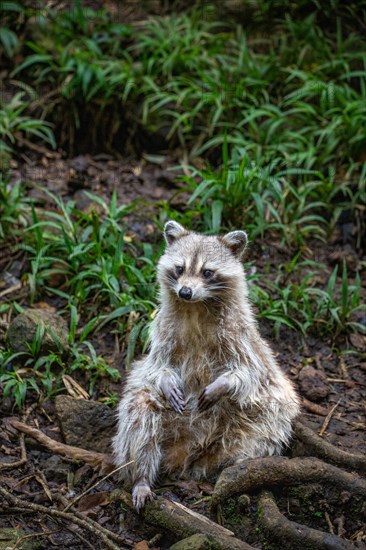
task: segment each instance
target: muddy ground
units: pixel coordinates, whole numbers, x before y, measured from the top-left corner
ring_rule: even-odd
[[[317,432],[322,428],[327,414],[336,405],[323,435],[325,440],[346,451],[365,454],[366,336],[319,337],[315,334],[305,337],[288,328],[281,329],[280,338],[274,339],[271,323],[260,322],[261,333],[270,341],[279,362],[296,385],[303,400],[302,421]],[[79,209],[87,209],[91,202],[82,191],[89,190],[108,200],[116,190],[119,203],[127,203],[140,199],[144,201],[143,212],[128,219],[128,233],[140,240],[157,241],[156,229],[150,215],[166,201],[171,201],[171,206],[179,210],[185,205],[186,194],[177,192],[182,188],[169,168],[177,163],[166,157],[155,163],[128,159],[116,160],[105,155],[93,157],[87,155],[69,159],[53,154],[48,156],[27,152],[19,162],[13,161],[13,178],[34,182],[28,186],[28,196],[38,200],[45,200],[42,187],[74,201]],[[0,484],[21,498],[47,507],[52,503],[61,507],[84,491],[100,478],[90,466],[64,459],[29,439],[25,438],[26,462],[19,468],[2,469],[1,465],[18,460],[20,455],[18,434],[10,425],[9,420],[23,416],[15,409],[13,399],[6,398],[0,404]],[[341,494],[332,487],[311,484],[306,486],[282,488],[276,492],[280,509],[288,518],[327,532],[333,532],[352,541],[359,548],[366,548],[366,510],[359,505],[356,510],[347,494]],[[141,541],[149,541],[152,548],[169,548],[176,538],[163,529],[149,525],[118,501],[114,501],[111,494],[118,484],[115,476],[100,483],[78,510],[102,526],[122,535],[128,548]],[[11,514],[0,502],[0,528],[20,529],[24,535],[33,535],[18,544],[17,548],[105,548],[103,541],[75,525],[61,523],[59,519],[32,511],[19,509]],[[258,507],[256,494],[245,500],[228,499],[222,511],[222,524],[255,548],[270,548],[256,522]],[[156,492],[217,520],[210,512],[209,497],[213,489],[213,482],[197,483],[190,479],[173,484],[163,484]],[[270,277],[276,278],[276,265],[292,258],[292,253],[274,242],[252,242],[248,260],[254,260],[259,273],[270,262]],[[335,237],[333,245],[317,245],[317,257],[325,259],[330,270],[345,257],[350,270],[355,269],[362,259],[363,252]],[[63,437],[56,416],[54,399],[48,399],[28,414],[27,423],[38,428],[54,439],[62,441]],[[115,366],[125,375],[124,355],[116,354],[115,339],[106,328],[92,339],[99,354],[112,359]],[[19,279],[27,266],[22,255],[5,247],[0,254],[0,278],[17,263]],[[108,391],[120,391],[121,384],[105,381],[96,388],[92,398],[97,401]],[[288,456],[298,456],[304,452],[303,446],[295,440]],[[18,299],[23,306],[28,306],[28,297],[15,294],[6,296],[6,300]],[[83,387],[83,377],[74,372],[75,380]],[[51,307],[63,307],[50,299]],[[340,352],[353,349],[353,353],[341,355]],[[135,548],[147,548],[147,542]],[[33,406],[30,398],[26,406]]]

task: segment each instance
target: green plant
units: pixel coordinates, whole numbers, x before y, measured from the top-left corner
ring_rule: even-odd
[[[325,266],[313,261],[301,260],[300,250],[290,262],[279,265],[276,278],[271,280],[266,273],[250,275],[249,280],[250,298],[259,309],[258,317],[271,321],[275,335],[279,338],[280,330],[283,325],[298,331],[304,335],[310,332],[337,336],[341,333],[356,332],[366,333],[365,326],[357,321],[357,314],[366,310],[361,297],[361,285],[360,274],[356,274],[354,284],[351,285],[345,262],[343,266],[340,284],[337,278],[338,272],[338,266],[330,273],[325,288],[320,288],[315,283],[324,272]]]
[[[27,226],[28,220],[29,204],[28,200],[25,196],[23,185],[19,181],[15,183],[10,183],[7,178],[2,178],[0,175],[0,242],[9,242],[19,236],[20,230]]]
[[[19,92],[12,98],[10,102],[0,105],[0,151],[4,150],[8,152],[12,151],[12,146],[24,135],[28,137],[32,136],[37,137],[49,144],[54,148],[56,147],[55,139],[51,128],[51,124],[43,120],[34,118],[22,113],[28,108],[28,103],[24,98],[24,92]]]
[[[19,16],[23,15],[25,10],[20,2],[10,1],[2,1],[0,7],[0,13],[2,20],[2,26],[0,29],[0,58],[1,60],[1,55],[4,51],[8,58],[13,58],[20,46],[20,42],[15,31],[19,28],[18,24]]]
[[[20,246],[26,253],[30,263],[28,278],[31,299],[39,298],[43,292],[51,293],[70,303],[71,311],[77,308],[77,315],[87,314],[87,320],[80,334],[80,341],[84,342],[92,331],[100,329],[108,323],[122,322],[125,329],[130,314],[137,314],[141,317],[129,336],[128,358],[133,356],[137,337],[141,336],[143,342],[147,339],[144,329],[148,317],[156,307],[155,288],[153,282],[155,253],[150,245],[145,244],[142,249],[133,244],[125,234],[123,219],[135,206],[118,206],[116,194],[113,194],[109,205],[99,197],[89,194],[95,206],[88,215],[76,210],[72,201],[66,203],[51,194],[48,195],[57,207],[55,211],[45,211],[33,208],[32,212],[33,222],[26,229],[25,242]]]
[[[315,315],[319,323],[323,325],[323,330],[331,332],[336,336],[342,331],[358,331],[366,334],[365,326],[356,320],[357,312],[366,311],[366,307],[361,298],[361,281],[359,273],[356,274],[354,284],[350,284],[345,261],[343,263],[340,288],[337,288],[338,265],[335,267],[329,279],[326,289],[315,288],[310,291],[316,298],[317,309]]]
[[[245,227],[252,238],[259,235],[263,238],[267,232],[277,232],[286,243],[302,245],[309,236],[324,240],[327,224],[326,219],[320,214],[325,208],[325,203],[318,199],[325,182],[319,173],[308,170],[289,170],[276,172],[276,163],[263,167],[252,161],[246,151],[234,148],[232,156],[228,157],[227,149],[224,143],[223,155],[224,165],[220,171],[192,169],[192,176],[184,178],[193,191],[188,203],[188,207],[198,199],[207,225],[215,232],[222,224],[240,227]],[[297,185],[290,183],[293,176],[297,178]],[[319,179],[311,181],[309,176],[314,176]],[[197,185],[197,180],[202,180]]]
[[[106,359],[98,355],[92,342],[85,339],[82,331],[77,334],[77,328],[79,320],[76,307],[70,304],[70,344],[67,350],[63,349],[55,338],[56,351],[42,352],[42,346],[45,329],[43,325],[39,325],[31,342],[27,344],[28,351],[15,353],[8,349],[0,349],[0,383],[4,397],[13,396],[17,408],[22,408],[29,392],[35,392],[39,399],[50,397],[64,388],[63,375],[76,372],[83,375],[87,385],[89,393],[93,392],[97,380],[102,377],[108,377],[113,380],[117,380],[121,377],[119,371],[110,365]]]

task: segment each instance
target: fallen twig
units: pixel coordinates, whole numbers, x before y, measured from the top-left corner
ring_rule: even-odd
[[[89,519],[83,518],[82,520],[81,518],[72,513],[66,513],[57,509],[52,507],[48,507],[26,501],[14,496],[4,488],[0,486],[0,493],[6,501],[15,506],[31,510],[36,513],[46,514],[52,517],[60,518],[71,522],[89,531],[102,540],[106,548],[113,550],[120,550],[121,547],[114,544],[105,533],[105,529],[101,530],[99,525],[94,521],[92,525]]]
[[[259,498],[260,522],[267,535],[269,538],[285,545],[286,548],[305,548],[310,547],[315,550],[354,550],[354,546],[349,542],[333,534],[310,528],[304,525],[289,520],[281,513],[277,506],[273,496],[269,491],[263,491]]]
[[[22,283],[18,283],[0,292],[0,298],[1,298],[9,294],[11,294],[17,291],[22,289]]]
[[[334,534],[334,528],[329,515],[327,511],[325,511],[324,514],[325,519],[327,523],[329,531],[332,534]]]
[[[340,489],[350,491],[354,495],[364,499],[366,495],[366,480],[360,478],[357,474],[346,472],[336,467],[326,463],[316,458],[299,458],[289,459],[285,457],[276,456],[249,460],[223,470],[216,483],[212,497],[212,506],[215,511],[219,503],[229,497],[267,487],[299,485],[304,483],[321,482],[328,483],[340,487]]]
[[[334,413],[341,401],[341,398],[330,410],[325,419],[319,432],[319,437],[322,437],[327,429],[327,428]]]
[[[53,152],[44,147],[34,143],[31,141],[23,137],[20,133],[16,133],[15,136],[20,145],[24,146],[41,154],[45,156],[50,159],[59,159],[61,155],[57,152]]]
[[[66,506],[64,510],[65,512],[67,511],[73,506],[84,496],[97,486],[99,484],[106,480],[106,479],[122,469],[133,463],[135,461],[131,461],[118,467],[113,470],[95,483],[82,493],[75,498],[75,499]]]
[[[25,438],[23,433],[19,433],[19,443],[21,451],[21,458],[18,460],[11,463],[4,463],[0,464],[0,471],[7,469],[11,469],[20,467],[27,463],[27,455],[25,445]],[[23,423],[25,423],[32,412],[38,405],[37,401],[31,405],[31,406],[27,408],[25,412],[22,416]],[[13,423],[10,424],[13,426]]]
[[[344,451],[325,441],[312,430],[298,420],[294,422],[294,430],[297,438],[303,442],[306,448],[310,453],[340,466],[351,468],[362,472],[366,472],[366,458],[364,455],[351,453]]]
[[[325,408],[318,404],[314,403],[310,401],[303,397],[302,402],[302,407],[308,411],[314,414],[321,416],[327,416],[328,412]]]
[[[71,509],[74,516],[81,519],[85,519],[89,522],[91,526],[94,526],[111,539],[118,543],[127,545],[128,546],[132,546],[134,545],[133,541],[122,535],[112,532],[100,525],[95,521],[91,518],[87,517],[76,509]],[[54,495],[54,498],[65,507],[68,505],[67,499],[59,493]],[[110,502],[114,501],[112,492]]]
[[[12,550],[17,550],[24,541],[33,538],[47,537],[60,531],[59,530],[58,528],[57,530],[47,531],[40,533],[34,533],[21,536],[16,542],[14,546],[13,545]]]

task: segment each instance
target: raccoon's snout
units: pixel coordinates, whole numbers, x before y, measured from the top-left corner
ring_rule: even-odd
[[[179,290],[179,297],[183,298],[185,300],[190,300],[192,297],[192,289],[184,286]]]

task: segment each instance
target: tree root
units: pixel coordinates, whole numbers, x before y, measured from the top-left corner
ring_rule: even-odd
[[[299,458],[289,459],[277,456],[250,460],[225,469],[218,478],[212,497],[212,510],[217,510],[218,505],[227,498],[269,487],[298,485],[305,483],[327,483],[349,492],[356,498],[366,499],[366,481],[354,473],[346,472],[317,458]],[[220,549],[249,550],[253,547],[234,537],[232,532],[178,503],[160,497],[146,505],[142,513],[142,518],[151,524],[164,528],[180,538],[186,538],[196,534],[203,534],[213,541]],[[264,492],[260,498],[262,526],[270,533],[270,537],[277,538],[286,549],[300,546],[302,539],[316,549],[349,550],[352,546],[348,542],[330,533],[324,533],[290,521],[280,513],[270,493]],[[114,469],[110,455],[85,450],[58,442],[24,423],[14,420],[10,423],[14,428],[31,437],[55,453],[76,460],[85,462],[105,473]],[[326,442],[310,429],[297,420],[294,427],[297,436],[313,453],[338,464],[362,471],[366,471],[366,457],[343,451]],[[12,505],[36,512],[46,513],[51,516],[70,521],[92,532],[101,538],[106,548],[116,549],[114,541],[118,536],[98,526],[85,519],[74,509],[71,513],[26,502],[19,499],[0,487],[0,494]],[[119,489],[113,492],[113,499],[122,501],[135,512],[129,493]]]
[[[196,534],[202,534],[207,536],[213,540],[217,546],[217,548],[237,550],[254,550],[251,546],[240,540],[234,537],[234,533],[212,521],[206,517],[176,502],[168,500],[162,497],[157,497],[156,499],[146,504],[142,512],[142,516],[145,521],[168,530],[176,536],[180,538],[186,538]],[[130,509],[136,513],[133,507],[130,495],[124,490],[119,489],[113,492],[113,498],[123,501]]]
[[[313,550],[354,550],[354,545],[347,541],[333,534],[320,531],[287,519],[280,511],[277,506],[273,495],[267,491],[263,491],[259,499],[260,523],[269,539],[273,540],[280,544],[281,548],[285,549],[302,548],[310,548]]]
[[[19,433],[19,443],[21,451],[21,457],[19,460],[9,463],[4,463],[0,464],[0,471],[7,469],[14,469],[22,466],[27,463],[27,455],[25,445],[25,438],[24,433]],[[28,408],[22,416],[22,422],[25,423],[31,413],[38,405],[38,403],[35,403]]]
[[[212,538],[221,548],[231,548],[235,550],[252,550],[251,546],[235,538],[232,532],[213,522],[204,516],[193,511],[180,504],[159,497],[156,501],[147,504],[143,512],[143,516],[146,521],[152,524],[163,527],[179,537],[183,538],[198,533],[202,533]],[[112,460],[110,456],[105,454],[89,451],[61,443],[50,438],[39,430],[21,422],[14,420],[10,423],[14,428],[31,437],[53,452],[75,460],[83,461],[96,468],[109,472],[112,468]],[[81,526],[78,522],[84,521],[82,516],[76,511],[72,513],[67,512],[74,502],[68,504],[63,512],[54,509],[36,505],[22,501],[22,506],[37,511],[49,511],[48,513],[74,522]],[[130,496],[125,490],[115,490],[112,499],[120,499],[135,512]],[[109,532],[105,533],[99,525],[101,531],[98,535],[113,539],[119,536]],[[7,500],[13,499],[13,504],[17,499],[9,493]],[[108,548],[113,548],[113,544],[109,544]]]
[[[107,473],[112,471],[114,466],[110,455],[102,453],[90,451],[61,443],[47,436],[39,430],[31,427],[26,424],[13,419],[10,425],[19,431],[29,436],[55,453],[75,460],[84,462],[95,468],[99,469],[103,473]]]
[[[213,510],[217,509],[218,504],[227,498],[233,496],[267,487],[298,485],[304,483],[324,482],[337,486],[341,489],[349,491],[355,496],[366,498],[366,480],[360,478],[357,474],[346,472],[334,466],[328,464],[316,458],[299,458],[289,459],[285,457],[277,456],[249,460],[227,468],[221,473],[216,483],[212,497],[212,504]]]
[[[2,487],[0,485],[0,495],[10,504],[16,507],[19,507],[30,510],[34,513],[42,513],[58,519],[66,520],[77,525],[82,528],[87,530],[103,541],[104,547],[113,550],[120,550],[121,546],[114,543],[111,539],[114,534],[101,527],[95,522],[87,518],[81,518],[72,513],[66,513],[57,509],[52,507],[48,507],[23,500],[16,497]]]
[[[303,397],[302,402],[302,408],[305,409],[311,413],[317,415],[326,417],[328,413],[328,412],[325,408],[318,404],[314,403],[310,401]]]
[[[362,472],[366,472],[366,457],[362,455],[350,453],[342,450],[329,443],[320,437],[311,429],[307,427],[301,422],[298,420],[294,422],[294,431],[298,439],[304,443],[307,451],[314,455],[325,459],[330,462],[343,467],[347,467]]]

